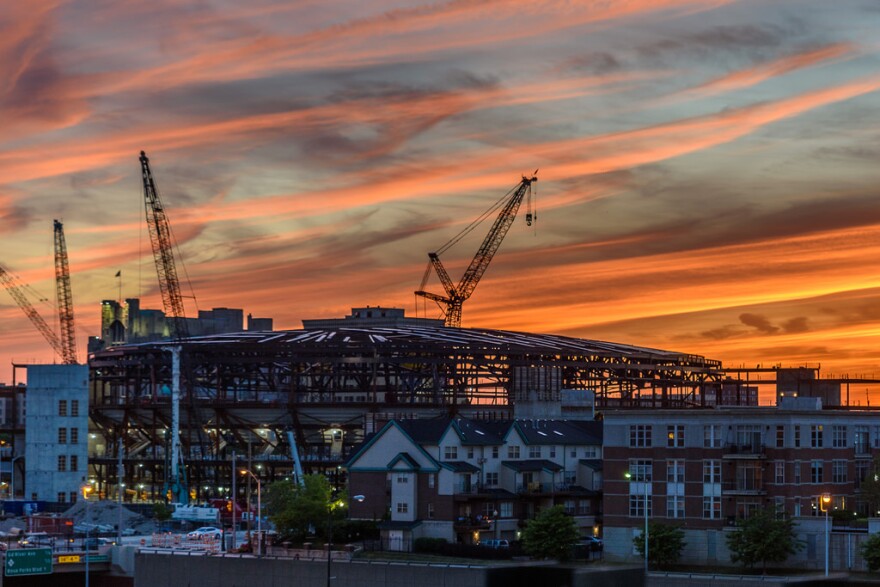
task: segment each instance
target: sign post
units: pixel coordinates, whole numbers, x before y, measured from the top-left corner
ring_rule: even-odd
[[[30,548],[26,549],[18,549],[6,551],[4,570],[7,577],[28,575],[51,574],[53,571],[53,553],[51,548]]]

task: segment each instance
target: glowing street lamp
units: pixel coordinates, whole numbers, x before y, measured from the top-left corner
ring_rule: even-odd
[[[90,548],[89,539],[89,535],[90,525],[88,521],[89,503],[89,494],[94,490],[90,483],[85,483],[80,487],[85,503],[86,532],[85,537],[85,586],[89,587],[89,546]]]
[[[258,476],[249,470],[243,469],[239,471],[243,475],[248,475],[257,481],[257,514],[258,516],[257,521],[258,543],[258,556],[262,557],[262,543],[261,520],[262,516],[261,505],[261,482]]]
[[[821,495],[820,502],[820,509],[825,512],[825,576],[829,576],[829,543],[830,539],[829,516],[830,505],[832,500],[832,497],[830,493],[825,493]]]

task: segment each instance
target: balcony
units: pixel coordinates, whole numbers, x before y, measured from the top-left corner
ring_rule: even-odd
[[[722,485],[722,495],[766,495],[766,491],[761,480],[749,480],[743,479],[738,481],[724,482]]]
[[[552,483],[534,482],[517,486],[516,493],[528,495],[531,494],[550,494],[556,492],[556,485]]]
[[[468,531],[487,530],[491,529],[491,520],[478,516],[460,516],[454,520],[453,525],[456,530]]]
[[[766,458],[766,446],[761,443],[754,442],[750,443],[725,443],[723,447],[723,452],[722,457],[726,459],[762,459]]]

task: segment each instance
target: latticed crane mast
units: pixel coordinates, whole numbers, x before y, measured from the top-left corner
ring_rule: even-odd
[[[534,173],[531,177],[524,176],[504,204],[491,228],[457,286],[453,282],[438,256],[447,250],[475,227],[476,223],[472,223],[461,233],[435,252],[429,253],[429,264],[419,290],[414,293],[418,296],[435,301],[445,309],[445,326],[460,328],[463,304],[473,293],[515,219],[525,194],[530,193],[531,183],[538,181]],[[431,267],[433,267],[446,292],[446,296],[424,291]],[[527,223],[531,225],[532,215],[530,211],[527,217]]]
[[[72,365],[77,363],[77,358],[74,315],[67,250],[62,223],[54,219],[54,245],[56,286],[58,305],[58,314],[60,329],[60,337],[61,353],[64,364]]]
[[[170,317],[171,326],[170,331],[171,337],[176,340],[187,338],[189,334],[185,316],[183,301],[173,253],[173,244],[170,226],[150,169],[149,161],[143,150],[140,157],[144,190],[146,221],[149,231],[163,304],[166,317]]]
[[[7,290],[18,305],[59,356],[64,357],[64,350],[55,332],[52,330],[25,296],[22,290],[22,286],[18,284],[16,279],[0,265],[0,282]]]

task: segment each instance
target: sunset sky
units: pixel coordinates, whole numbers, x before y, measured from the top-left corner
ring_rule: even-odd
[[[731,365],[821,365],[823,375],[880,376],[880,10],[877,0],[553,0],[339,1],[32,0],[2,3],[0,17],[0,265],[34,288],[33,302],[48,322],[56,323],[55,310],[36,296],[54,299],[52,219],[63,220],[70,259],[80,358],[85,361],[85,337],[99,333],[99,302],[118,297],[117,270],[122,272],[122,297],[141,297],[143,307],[162,308],[144,215],[138,153],[145,149],[174,230],[197,304],[187,299],[187,313],[224,306],[275,319],[276,329],[300,328],[302,318],[342,317],[355,305],[402,306],[411,316],[429,252],[442,245],[535,169],[537,222],[527,228],[521,213],[472,298],[464,305],[463,326],[563,334],[701,354]],[[53,361],[52,350],[5,291],[0,294],[0,381],[11,382],[11,362]],[[486,223],[441,258],[457,281],[490,226]],[[427,289],[443,293],[435,276]]]

